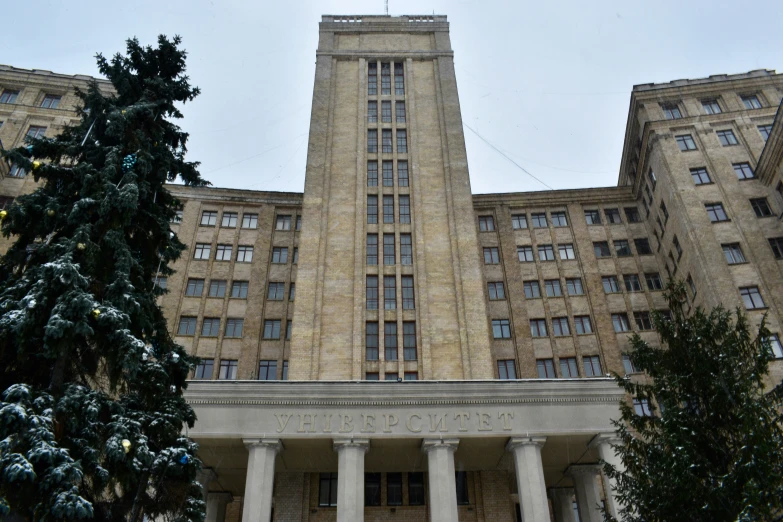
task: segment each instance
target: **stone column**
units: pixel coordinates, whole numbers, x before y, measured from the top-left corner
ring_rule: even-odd
[[[458,514],[456,492],[456,481],[454,461],[454,455],[459,443],[459,439],[424,439],[422,449],[428,456],[428,469],[431,522],[458,522]]]
[[[365,454],[369,448],[369,439],[345,439],[343,440],[334,440],[333,448],[338,454],[337,522],[363,522],[364,518],[364,464]]]
[[[268,439],[255,438],[243,440],[249,452],[246,483],[243,501],[243,509],[242,522],[270,522],[273,497],[274,472],[276,455],[283,447],[280,439]]]
[[[601,459],[611,465],[619,471],[624,471],[625,468],[621,459],[616,453],[612,445],[618,445],[623,442],[614,432],[597,434],[588,445],[592,448],[597,448]],[[615,497],[616,480],[610,479],[604,474],[604,481],[608,491],[606,491],[606,506],[610,514],[617,519],[621,506]]]
[[[225,520],[226,507],[228,503],[232,502],[233,498],[230,492],[213,492],[206,495],[206,513],[205,522],[224,522]]]
[[[570,465],[567,472],[573,479],[574,483],[579,515],[581,522],[603,522],[604,519],[601,510],[601,502],[600,491],[597,483],[597,479],[600,473],[600,469],[598,465]]]
[[[506,447],[507,451],[512,452],[515,462],[520,508],[525,522],[548,522],[550,517],[541,456],[541,449],[546,441],[546,437],[527,437],[510,439]]]
[[[552,500],[554,511],[555,522],[577,522],[574,515],[573,502],[574,492],[573,488],[550,488],[550,497]]]

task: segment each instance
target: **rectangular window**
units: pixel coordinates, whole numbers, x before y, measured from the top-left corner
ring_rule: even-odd
[[[484,264],[499,264],[499,253],[497,247],[483,247]]]
[[[390,195],[383,195],[383,222],[387,224],[394,223],[394,197]]]
[[[619,333],[622,332],[626,332],[630,330],[630,328],[627,313],[616,313],[611,315],[614,328],[614,331]]]
[[[394,234],[383,234],[383,247],[384,265],[392,265],[396,264],[395,242],[395,238]]]
[[[579,377],[577,365],[576,358],[571,357],[569,358],[560,358],[559,363],[560,361],[561,375],[564,378],[577,378]]]
[[[258,214],[254,213],[243,213],[242,228],[251,229],[256,229],[258,226]]]
[[[400,234],[400,263],[403,265],[412,265],[412,241],[411,234]]]
[[[391,69],[389,63],[381,63],[381,95],[391,95]]]
[[[662,281],[660,277],[659,273],[645,273],[645,277],[648,289],[651,291],[662,290]]]
[[[526,298],[531,299],[540,298],[541,294],[540,285],[538,281],[526,281],[523,283],[524,293]]]
[[[403,323],[403,356],[405,361],[413,361],[417,360],[416,322],[408,321]]]
[[[652,190],[654,191],[657,185],[657,177],[651,167],[648,172],[648,178],[652,186]],[[652,205],[652,197],[650,194],[650,202]]]
[[[676,235],[673,238],[673,245],[677,253],[677,259],[680,260],[682,256],[683,252],[683,250],[678,239]]]
[[[567,317],[553,317],[552,320],[553,332],[554,336],[567,336],[571,335],[568,321]]]
[[[231,298],[235,298],[246,299],[247,297],[249,282],[247,281],[233,281],[231,289]]]
[[[641,222],[641,217],[639,211],[637,207],[625,207],[624,210],[628,223],[637,223]]]
[[[539,245],[538,248],[539,260],[544,261],[552,261],[555,259],[554,254],[554,250],[552,245]]]
[[[202,326],[201,337],[216,337],[219,335],[220,325],[220,318],[203,318]]]
[[[385,123],[391,123],[392,119],[391,101],[381,101],[381,121]]]
[[[630,247],[628,240],[615,240],[614,243],[615,250],[618,257],[623,257],[632,255]]]
[[[394,66],[395,88],[395,95],[405,95],[404,86],[404,71],[402,63],[395,63]]]
[[[525,214],[513,214],[512,217],[512,229],[528,229],[527,219]]]
[[[200,225],[203,226],[215,226],[217,221],[218,211],[203,211],[202,213]]]
[[[275,301],[282,301],[284,298],[284,293],[285,282],[270,282],[268,285],[268,292],[267,299]]]
[[[517,249],[518,257],[519,262],[534,262],[533,251],[532,246],[519,246]],[[487,257],[486,253],[487,249],[485,247],[485,264],[491,264],[486,262]],[[493,250],[497,251],[497,247]],[[496,265],[497,263],[491,263]]]
[[[194,379],[203,380],[208,380],[212,378],[212,375],[214,363],[214,359],[200,359],[195,369],[194,375]]]
[[[393,149],[392,130],[390,129],[382,129],[382,153],[392,153]]]
[[[226,245],[218,244],[216,248],[216,252],[215,261],[230,261],[232,256],[233,247],[230,245]]]
[[[545,280],[545,289],[547,297],[562,297],[562,290],[559,278],[553,280]]]
[[[378,234],[367,234],[366,259],[367,265],[378,265]]]
[[[575,329],[577,334],[590,334],[593,332],[590,317],[586,315],[581,316],[575,316],[574,319]]]
[[[533,228],[545,228],[549,225],[547,225],[546,213],[531,213],[531,219]]]
[[[382,161],[382,178],[384,187],[391,187],[394,185],[393,174],[393,161]]]
[[[408,187],[409,183],[408,162],[406,161],[397,161],[398,171],[398,185],[401,187]]]
[[[395,276],[383,276],[384,288],[384,310],[396,310],[396,280]]]
[[[664,216],[664,224],[668,224],[669,214],[667,208],[664,202],[662,200],[659,207],[661,211]]]
[[[652,255],[652,250],[650,246],[648,238],[638,238],[633,240],[636,248],[636,250],[638,255]]]
[[[406,118],[405,101],[395,101],[396,123],[406,123]]]
[[[378,133],[377,129],[368,129],[367,134],[367,153],[378,153]]]
[[[288,380],[288,373],[289,361],[284,359],[283,363],[281,380],[286,381]]]
[[[195,335],[196,325],[196,317],[181,316],[178,327],[177,335],[185,335],[190,336]]]
[[[650,313],[646,311],[640,312],[634,312],[634,317],[637,329],[641,331],[652,330],[653,326]]]
[[[596,258],[610,257],[611,253],[609,247],[608,242],[604,241],[594,242],[594,251]]]
[[[44,136],[47,128],[43,126],[30,126],[26,135],[26,138],[32,139],[45,137]]]
[[[649,417],[652,416],[652,412],[650,408],[649,401],[648,399],[638,399],[634,398],[633,401],[634,410],[637,416],[645,416]]]
[[[536,362],[538,378],[543,379],[552,379],[556,378],[554,368],[554,364],[552,359],[538,359]]]
[[[335,471],[330,473],[320,473],[319,484],[319,507],[337,507],[337,501],[338,475]]]
[[[697,149],[696,145],[691,135],[689,134],[687,135],[681,135],[675,137],[676,142],[680,151],[691,151]]]
[[[722,146],[728,146],[737,145],[738,143],[737,139],[732,130],[720,130],[715,132],[716,133]]]
[[[386,322],[384,325],[384,332],[385,360],[389,361],[393,361],[397,360],[398,343],[397,334],[397,324],[393,322]]]
[[[0,96],[0,103],[7,104],[14,104],[19,94],[19,90],[11,90],[5,89]]]
[[[417,381],[418,379],[418,372],[404,372],[403,379],[406,381]]]
[[[413,506],[418,505],[425,505],[424,478],[424,472],[408,472],[409,505]]]
[[[498,378],[501,380],[513,380],[517,378],[516,373],[515,362],[512,358],[507,360],[497,360],[498,374]]]
[[[368,101],[368,112],[367,121],[370,123],[376,123],[378,120],[378,114],[377,101],[373,100]]]
[[[783,259],[783,237],[778,237],[774,238],[769,238],[768,240],[775,259]]]
[[[585,210],[585,220],[588,225],[596,225],[601,224],[601,219],[600,214],[598,210]]]
[[[566,212],[562,211],[557,212],[552,212],[551,217],[552,223],[554,227],[564,227],[568,226]]]
[[[707,100],[702,100],[701,102],[705,112],[705,114],[719,114],[722,112],[717,100],[713,99],[709,99]]]
[[[762,108],[762,104],[756,94],[752,95],[741,96],[741,99],[746,109],[758,109]]]
[[[407,275],[401,276],[402,300],[403,309],[407,309],[411,310],[415,309],[415,297],[413,281],[413,276]]]
[[[397,153],[408,153],[407,146],[407,134],[406,130],[402,129],[398,129],[396,133],[397,137]]]
[[[769,205],[766,198],[755,198],[750,200],[751,205],[757,217],[769,217],[773,215],[773,214]]]
[[[206,260],[209,259],[211,251],[211,245],[204,243],[197,243],[195,247],[194,259]]]
[[[511,339],[510,325],[510,321],[507,319],[493,319],[492,322],[493,339]]]
[[[625,373],[628,374],[641,373],[636,368],[633,363],[629,355],[623,353],[622,357]]]
[[[378,224],[378,196],[374,195],[369,195],[367,198],[367,224]]]
[[[605,293],[616,293],[620,292],[618,281],[616,276],[602,276],[602,283]]]
[[[9,177],[16,178],[21,178],[25,177],[26,173],[26,171],[18,165],[15,163],[11,165],[9,172]]]
[[[467,505],[470,503],[468,494],[467,473],[466,471],[456,471],[456,475],[455,479],[457,492],[457,505]]]
[[[488,285],[489,300],[505,300],[504,282],[489,282]]]
[[[281,324],[281,320],[270,320],[268,319],[264,321],[264,328],[263,339],[274,340],[280,338]]]
[[[272,263],[277,264],[283,264],[287,263],[288,253],[288,247],[273,247],[272,256]]]
[[[237,251],[237,262],[242,262],[247,263],[252,262],[253,254],[253,246],[245,246],[239,245]]]
[[[531,319],[530,321],[531,337],[547,337],[548,335],[547,327],[545,319]]]
[[[278,215],[276,218],[276,230],[281,231],[286,231],[291,230],[291,215]]]
[[[491,231],[495,231],[494,220],[492,216],[479,216],[479,230],[483,232]]]
[[[583,359],[585,370],[585,377],[602,377],[602,371],[599,356],[584,356]]]
[[[377,322],[366,322],[366,360],[371,361],[375,361],[379,360],[379,327]]]
[[[226,328],[225,332],[224,337],[229,338],[242,338],[244,320],[240,318],[227,318]]]
[[[234,212],[224,212],[222,216],[221,227],[231,228],[235,228],[237,224],[238,218],[238,213]]]
[[[159,288],[164,290],[167,289],[167,277],[161,276],[157,276],[154,280],[154,284]]]
[[[405,224],[411,224],[410,201],[410,197],[406,195],[399,195],[399,213],[400,223]],[[384,218],[386,220],[386,213]],[[384,199],[385,202],[385,196]]]
[[[638,274],[625,274],[623,277],[626,291],[631,292],[638,292],[642,291],[642,287]]]
[[[745,263],[746,259],[739,244],[740,243],[732,243],[730,244],[723,244],[722,248],[728,264],[734,264]]]
[[[368,62],[368,95],[377,95],[377,62]]]
[[[699,167],[697,168],[691,168],[690,173],[695,185],[700,185],[713,183],[705,167]]]
[[[727,215],[722,204],[720,203],[712,203],[708,204],[705,204],[705,208],[708,214],[709,220],[714,223],[715,222],[721,222],[729,220]]]
[[[211,280],[209,287],[209,297],[213,297],[224,298],[225,296],[227,284],[226,280]]]
[[[277,360],[261,360],[259,363],[259,367],[258,380],[266,380],[271,381],[276,380],[277,376]]]
[[[187,284],[185,294],[185,296],[201,296],[203,292],[204,283],[204,279],[197,279],[189,278]]]
[[[604,212],[608,224],[618,224],[622,223],[620,215],[619,209],[615,208],[611,208],[609,209],[605,209]]]
[[[218,378],[222,380],[235,380],[237,375],[238,361],[236,360],[221,359],[220,364],[219,374]]]
[[[663,111],[665,119],[669,120],[680,119],[682,118],[682,114],[679,107],[677,103],[665,103],[660,105]]]
[[[762,137],[765,142],[767,141],[771,133],[772,129],[772,125],[770,124],[768,125],[762,125],[758,126],[758,129]]]
[[[379,304],[379,299],[378,276],[367,276],[366,283],[366,306],[368,310],[378,310]]]
[[[575,259],[575,252],[572,244],[559,244],[558,247],[559,255],[561,260],[571,260]]]
[[[387,482],[387,505],[392,506],[402,506],[402,473],[398,472],[390,472],[386,474]],[[374,505],[380,505],[380,493],[378,496],[378,504],[371,504]],[[380,473],[376,474],[380,476]]]
[[[295,300],[295,292],[296,284],[295,282],[291,282],[289,286],[289,301],[292,302]]]
[[[783,345],[778,335],[779,334],[772,334],[769,338],[773,356],[775,359],[783,358]]]
[[[566,286],[568,295],[583,295],[584,291],[582,282],[581,278],[567,278],[566,281]]]
[[[766,306],[759,291],[758,287],[752,286],[754,287],[741,287],[739,290],[745,306],[748,309],[757,309],[766,308]]]
[[[378,165],[377,161],[368,161],[367,166],[367,187],[374,187],[378,186]]]

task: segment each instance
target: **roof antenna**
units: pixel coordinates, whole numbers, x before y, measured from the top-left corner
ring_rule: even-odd
[[[384,0],[385,14],[387,16],[389,15],[388,0]]]

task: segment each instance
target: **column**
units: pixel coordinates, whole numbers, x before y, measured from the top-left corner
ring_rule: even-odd
[[[567,473],[573,478],[580,520],[582,522],[603,522],[604,519],[600,508],[601,504],[600,490],[597,483],[597,479],[600,473],[600,467],[597,465],[571,465],[568,469]]]
[[[440,439],[432,440],[424,439],[422,449],[428,456],[428,469],[431,522],[458,522],[458,516],[454,459],[454,455],[459,443],[459,439]]]
[[[527,437],[510,439],[506,447],[507,451],[512,452],[515,462],[520,508],[525,522],[549,522],[550,517],[541,456],[541,449],[546,441],[546,437]]]
[[[574,514],[573,503],[574,492],[573,488],[550,488],[550,496],[553,505],[555,522],[576,522]]]
[[[622,440],[613,432],[597,434],[588,445],[592,448],[597,448],[600,458],[605,462],[611,465],[617,470],[623,472],[625,468],[621,458],[616,453],[612,445],[622,445]],[[619,512],[622,507],[616,499],[614,491],[616,487],[616,480],[610,479],[604,474],[604,480],[608,490],[606,493],[606,506],[610,514],[619,520]]]
[[[346,439],[344,440],[334,440],[333,448],[338,454],[338,482],[337,505],[337,522],[363,522],[364,518],[364,464],[365,454],[369,448],[369,439]]]
[[[255,438],[253,439],[242,439],[249,453],[243,509],[242,522],[270,522],[271,516],[275,461],[277,453],[284,447],[279,439],[265,439]]]
[[[234,500],[230,492],[212,492],[207,494],[206,499],[206,513],[205,522],[225,522],[226,505]]]

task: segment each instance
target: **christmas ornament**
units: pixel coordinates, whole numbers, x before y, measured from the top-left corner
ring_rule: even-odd
[[[85,250],[86,246],[85,243],[80,243],[82,242],[78,243],[77,244],[77,249],[81,251]]]
[[[7,215],[7,211],[3,210],[0,210],[0,220],[4,219]]]
[[[101,313],[99,309],[95,308],[92,312],[93,317],[97,319]]]
[[[148,353],[144,352],[142,355],[142,359],[143,361],[147,361],[148,359]]]
[[[47,211],[47,215],[51,217],[52,216],[54,216],[56,212],[55,211],[54,209],[48,209]]]
[[[180,464],[185,465],[190,461],[189,456],[186,454],[179,459]]]
[[[179,354],[175,353],[173,353],[172,355],[172,359],[175,363],[176,362],[178,361],[180,357]]]
[[[121,443],[126,454],[129,453],[131,446],[131,442],[127,439],[123,439]]]
[[[122,110],[121,113],[123,115],[127,114],[126,113],[126,110]]]
[[[38,169],[41,165],[41,162],[36,160],[32,162],[33,167],[33,171],[34,170]]]
[[[134,154],[129,154],[123,159],[122,168],[124,172],[126,172],[133,168],[136,162],[136,155]]]
[[[171,393],[175,393],[176,391],[176,387],[173,385],[170,386],[170,391]]]
[[[32,153],[33,147],[32,145],[29,145],[26,147],[28,151]]]

